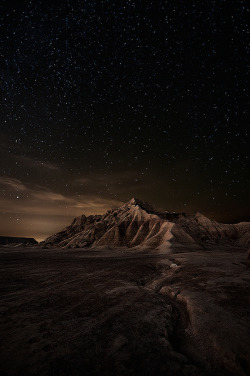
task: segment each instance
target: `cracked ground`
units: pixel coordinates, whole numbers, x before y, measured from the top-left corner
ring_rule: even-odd
[[[246,264],[246,252],[242,250],[224,250],[171,253],[133,252],[125,249],[115,250],[52,250],[20,248],[1,248],[0,253],[1,262],[0,287],[1,293],[0,312],[1,316],[0,327],[1,335],[0,374],[4,376],[62,375],[189,375],[245,375],[249,374],[250,334],[249,288],[250,282],[249,269]]]

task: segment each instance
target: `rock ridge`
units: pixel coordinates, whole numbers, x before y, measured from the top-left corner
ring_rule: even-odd
[[[192,248],[193,250],[202,248],[209,249],[221,245],[228,247],[236,246],[243,247],[247,247],[250,243],[250,223],[240,223],[236,225],[230,224],[222,224],[210,219],[199,213],[193,215],[189,215],[182,213],[161,212],[157,211],[148,203],[133,197],[132,199],[117,209],[112,209],[108,211],[103,215],[91,215],[87,217],[83,215],[74,219],[71,224],[59,232],[49,237],[43,242],[39,243],[45,247],[73,248],[96,247],[107,247],[111,248],[124,247],[139,249],[153,249],[161,251],[166,251],[172,248],[178,249]]]

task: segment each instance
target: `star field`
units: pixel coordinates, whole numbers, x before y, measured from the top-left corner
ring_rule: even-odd
[[[76,215],[102,212],[135,196],[148,201],[158,208],[190,212],[201,211],[214,219],[230,222],[249,219],[249,192],[248,91],[248,24],[249,8],[245,0],[230,1],[220,0],[199,2],[177,1],[65,1],[3,1],[0,5],[0,21],[1,93],[0,100],[1,122],[1,200],[4,235],[26,235],[42,237],[58,229]]]

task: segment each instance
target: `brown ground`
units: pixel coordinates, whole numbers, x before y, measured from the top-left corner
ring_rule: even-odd
[[[247,256],[245,251],[236,250],[226,251],[203,251],[169,254],[137,253],[124,250],[73,250],[2,248],[0,252],[0,331],[1,337],[0,376],[40,376],[96,375],[101,376],[136,375],[245,375],[250,374],[249,358],[250,354],[250,306],[249,302],[250,270],[245,263]]]

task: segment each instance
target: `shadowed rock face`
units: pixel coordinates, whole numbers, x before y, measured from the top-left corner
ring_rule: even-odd
[[[0,245],[14,245],[12,244],[19,245],[17,244],[26,245],[33,245],[38,243],[34,238],[16,237],[0,236]]]
[[[202,248],[213,248],[219,245],[247,247],[250,242],[250,223],[240,223],[235,225],[229,224],[221,224],[215,221],[211,220],[199,213],[195,215],[188,215],[181,213],[157,212],[146,202],[134,198],[117,209],[109,210],[105,215],[92,215],[87,217],[83,215],[73,220],[72,224],[56,234],[51,236],[40,244],[46,247],[66,247],[70,248],[81,247],[91,247],[106,246],[113,248],[125,246],[130,248],[139,247],[143,249],[151,249],[165,250],[178,247],[197,249]]]

